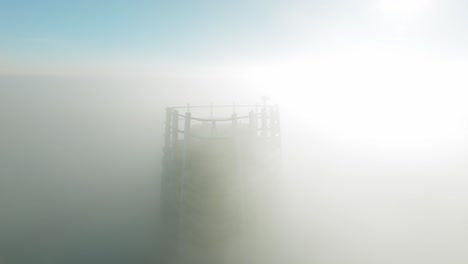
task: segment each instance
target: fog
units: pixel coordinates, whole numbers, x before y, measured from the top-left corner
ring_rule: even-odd
[[[435,77],[425,79],[428,89],[405,85],[419,77],[398,78],[393,84],[406,88],[394,88],[389,98],[384,90],[373,91],[361,86],[364,75],[352,74],[354,82],[347,81],[352,90],[343,89],[336,83],[322,82],[317,78],[308,79],[295,73],[302,83],[287,92],[279,88],[288,77],[280,76],[271,100],[280,104],[282,123],[282,174],[278,196],[277,235],[281,237],[281,252],[271,252],[279,263],[465,263],[467,259],[466,206],[468,202],[466,172],[467,144],[466,107],[457,103],[464,92],[457,86],[442,89],[435,84]],[[1,79],[1,211],[1,258],[4,263],[99,263],[107,262],[140,263],[156,262],[158,254],[158,231],[164,111],[168,105],[223,103],[256,103],[265,89],[252,90],[243,78],[227,86],[223,79],[215,80],[209,78],[150,80],[146,79],[22,77],[9,76]],[[309,85],[315,87],[322,85],[334,90],[300,90]],[[458,75],[460,87],[463,80]]]
[[[230,98],[249,98],[245,95],[236,97],[231,95],[242,91],[219,91],[219,86],[204,88],[187,88],[177,79],[170,84],[158,85],[133,79],[127,80],[109,78],[5,77],[1,81],[1,185],[1,260],[5,263],[101,263],[106,262],[129,263],[155,263],[158,259],[160,188],[165,108],[187,102],[205,103],[205,93],[212,93],[214,102],[231,103]]]
[[[22,3],[1,10],[1,29],[7,28],[0,39],[0,264],[57,263],[159,263],[161,254],[161,181],[164,137],[165,109],[172,106],[197,105],[244,105],[261,104],[262,96],[269,96],[270,103],[279,105],[281,121],[281,160],[274,214],[266,215],[264,221],[272,230],[265,237],[263,251],[250,253],[261,255],[264,263],[365,264],[468,264],[468,127],[466,34],[465,4],[459,1],[414,0],[338,1],[301,1],[244,3],[204,4],[197,9],[194,5],[150,3],[141,4],[77,3],[78,9],[48,3],[38,11],[31,7],[27,13]],[[101,11],[113,13],[103,24]],[[45,22],[43,16],[50,13],[55,15]],[[71,9],[82,14],[69,17]]]

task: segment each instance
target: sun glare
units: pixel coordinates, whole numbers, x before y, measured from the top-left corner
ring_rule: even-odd
[[[342,54],[320,59],[283,62],[260,67],[250,73],[256,87],[263,87],[263,93],[279,99],[283,108],[288,108],[292,118],[300,119],[302,124],[307,123],[313,131],[322,130],[324,134],[335,134],[348,142],[358,141],[385,148],[394,148],[400,145],[413,146],[415,150],[425,147],[430,140],[446,144],[459,138],[459,114],[463,112],[463,101],[441,92],[449,87],[453,94],[459,93],[461,83],[459,66],[443,62],[444,67],[438,66],[437,62],[426,59],[411,58],[407,56],[364,54],[348,56]]]
[[[378,4],[380,9],[385,13],[391,15],[408,16],[412,16],[419,15],[426,12],[432,5],[432,0],[379,0]]]

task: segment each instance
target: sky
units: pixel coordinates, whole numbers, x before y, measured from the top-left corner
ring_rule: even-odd
[[[116,61],[133,61],[144,64],[151,60],[156,62],[169,60],[180,61],[199,59],[209,53],[216,56],[217,51],[225,53],[232,49],[243,49],[249,41],[255,44],[261,37],[258,33],[273,40],[270,25],[273,18],[271,6],[265,6],[259,2],[239,1],[235,2],[227,1],[212,2],[207,1],[45,1],[40,3],[35,1],[6,1],[2,5],[2,55],[14,62],[18,62],[20,71],[24,65],[30,63],[42,66],[52,66],[56,63],[62,65],[85,65],[96,63],[109,66]]]
[[[265,1],[261,0],[247,1],[128,1],[124,0],[112,1],[5,1],[1,3],[0,49],[1,73],[38,73],[61,74],[84,71],[91,69],[108,72],[116,71],[119,67],[126,71],[139,71],[172,65],[207,65],[214,67],[234,61],[243,69],[252,63],[261,64],[267,61],[281,61],[287,58],[327,52],[372,48],[380,51],[428,53],[458,58],[465,55],[466,37],[463,33],[468,26],[463,11],[467,5],[461,1],[414,0],[408,1],[371,0],[329,1]]]

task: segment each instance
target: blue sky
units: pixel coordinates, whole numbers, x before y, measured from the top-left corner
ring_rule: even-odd
[[[466,40],[464,32],[468,28],[464,18],[464,5],[455,0],[446,1],[428,0],[438,4],[432,11],[432,16],[407,24],[401,23],[401,18],[387,14],[375,8],[380,0],[284,1],[277,0],[201,1],[180,0],[172,1],[143,0],[135,1],[126,0],[36,1],[22,1],[0,0],[0,57],[3,61],[0,66],[15,71],[30,68],[54,67],[58,68],[72,65],[85,67],[97,64],[132,63],[182,62],[206,60],[210,58],[221,60],[225,58],[268,58],[317,52],[322,48],[345,49],[354,46],[374,45],[389,47],[402,47],[416,50],[435,49],[443,53],[453,53],[457,56],[464,52]]]
[[[211,52],[213,46],[228,48],[243,42],[254,42],[269,34],[271,18],[267,5],[262,5],[258,2],[242,1],[133,1],[126,0],[105,1],[7,1],[2,4],[0,11],[1,50],[8,55],[32,58],[80,56],[90,54],[96,56],[105,55],[142,57],[163,56],[195,56],[200,53]]]
[[[297,23],[302,24],[301,16],[318,19],[321,13],[327,14],[334,10],[348,8],[348,4],[338,1],[280,1],[276,0],[202,1],[179,0],[173,1],[144,0],[136,1],[125,0],[39,1],[9,1],[3,0],[0,9],[0,41],[1,54],[11,59],[28,61],[41,60],[85,60],[90,58],[129,57],[134,59],[143,58],[195,59],[208,56],[216,57],[222,54],[228,54],[249,56],[263,52],[267,49],[275,50],[287,48],[290,44],[292,31],[288,21],[297,17],[293,12],[300,12]],[[324,22],[317,21],[318,26]]]

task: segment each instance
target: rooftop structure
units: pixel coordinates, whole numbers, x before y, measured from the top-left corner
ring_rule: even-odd
[[[163,264],[214,264],[237,263],[248,254],[242,254],[248,245],[247,240],[253,242],[252,234],[258,229],[259,223],[271,206],[267,204],[273,201],[275,177],[277,173],[280,147],[280,127],[278,106],[263,104],[264,105],[220,106],[191,106],[167,108],[166,117],[162,194]]]

